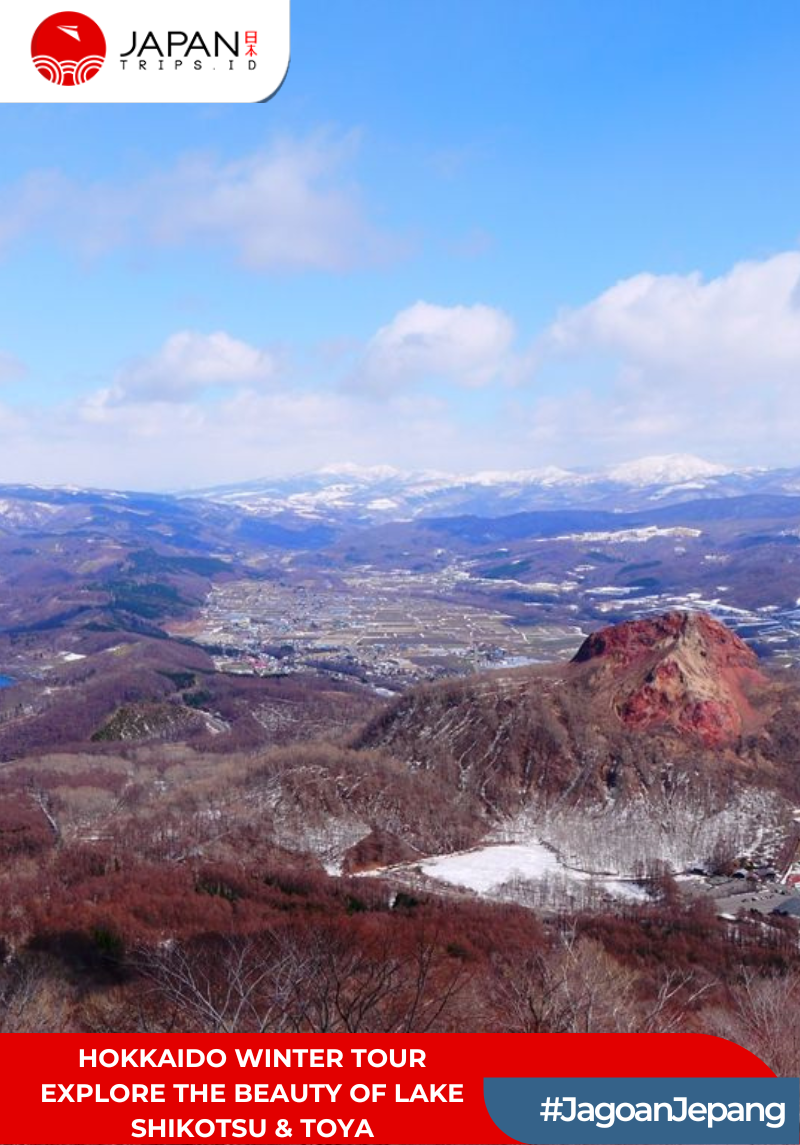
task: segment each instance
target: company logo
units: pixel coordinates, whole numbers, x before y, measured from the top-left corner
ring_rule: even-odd
[[[92,19],[80,13],[72,11],[63,11],[50,16],[40,24],[34,33],[31,44],[31,53],[34,65],[43,77],[53,83],[63,86],[75,86],[85,83],[99,72],[106,57],[106,41],[102,30]]]
[[[251,72],[258,67],[258,30],[244,31],[244,60],[239,59],[242,49],[240,32],[210,32],[174,30],[162,33],[150,30],[145,33],[133,30],[130,49],[120,54],[122,70],[143,72],[168,70],[183,74],[193,71],[225,69],[224,65],[227,61],[227,70],[232,71],[239,62]]]

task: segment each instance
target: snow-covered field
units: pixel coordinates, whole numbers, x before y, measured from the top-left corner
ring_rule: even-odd
[[[489,843],[466,851],[433,856],[420,862],[398,865],[379,872],[373,871],[365,873],[398,877],[419,875],[455,887],[465,888],[483,896],[523,901],[542,906],[579,900],[598,895],[640,900],[648,897],[645,891],[633,881],[566,868],[555,851],[537,841]]]
[[[561,873],[563,869],[555,853],[541,844],[510,843],[487,846],[468,851],[437,856],[421,864],[421,870],[426,876],[452,884],[465,886],[483,895],[514,877],[534,880],[540,879],[547,873]]]
[[[584,809],[566,809],[554,812],[530,811],[506,822],[481,844],[467,850],[440,854],[364,873],[427,889],[437,882],[444,888],[460,888],[493,899],[517,902],[535,909],[553,910],[607,907],[609,899],[646,901],[648,894],[640,879],[654,878],[664,872],[680,873],[707,862],[721,848],[739,857],[768,862],[785,839],[787,810],[777,797],[750,791],[744,797],[720,803],[696,783],[690,791],[676,791],[668,802],[652,808],[645,801],[588,812]]]

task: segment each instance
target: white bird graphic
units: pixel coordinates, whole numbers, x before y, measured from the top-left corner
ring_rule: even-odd
[[[58,26],[58,30],[62,31],[77,41],[80,41],[80,37],[77,26]]]

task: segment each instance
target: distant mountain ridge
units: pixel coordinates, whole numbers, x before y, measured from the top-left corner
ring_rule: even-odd
[[[730,468],[691,455],[675,454],[645,458],[597,470],[569,470],[553,466],[511,471],[484,470],[470,474],[449,473],[437,470],[405,471],[388,466],[362,467],[350,464],[330,466],[315,471],[199,490],[191,495],[236,507],[259,517],[285,513],[324,522],[372,523],[458,515],[503,516],[519,512],[570,507],[631,511],[693,500],[764,494],[791,495],[800,493],[800,469]]]
[[[487,470],[464,474],[434,470],[406,471],[389,466],[332,465],[313,471],[173,493],[159,493],[27,484],[0,485],[0,532],[97,523],[98,513],[107,521],[127,513],[157,513],[186,520],[198,512],[239,529],[244,520],[245,533],[261,528],[257,522],[264,518],[294,530],[324,527],[346,528],[440,518],[472,517],[499,518],[521,513],[581,510],[620,514],[648,511],[695,502],[750,497],[794,497],[800,495],[800,468],[728,468],[691,455],[676,454],[645,458],[597,470],[569,470],[553,466],[511,471]]]

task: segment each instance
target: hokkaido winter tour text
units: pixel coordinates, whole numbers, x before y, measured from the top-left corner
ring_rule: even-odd
[[[192,1048],[180,1048],[176,1050],[135,1048],[131,1049],[79,1049],[79,1067],[129,1068],[222,1068],[228,1063],[228,1056],[223,1049],[204,1050]],[[294,1047],[281,1050],[265,1047],[256,1049],[234,1049],[237,1062],[240,1067],[291,1068],[344,1068],[346,1051],[333,1048]],[[382,1049],[350,1048],[351,1064],[361,1069],[365,1064],[375,1068],[425,1067],[426,1052],[420,1049],[398,1048]]]
[[[537,1102],[562,1094],[595,1102],[687,1096],[687,1100],[726,1100],[707,1075],[730,1079],[729,1101],[787,1102],[783,1128],[744,1122],[737,1138],[735,1125],[694,1125],[687,1140],[728,1144],[797,1145],[800,1085],[791,1106],[789,1093],[760,1060],[729,1041],[700,1034],[634,1035],[399,1034],[209,1034],[176,1032],[169,1034],[61,1034],[44,1039],[32,1034],[0,1035],[0,1072],[5,1090],[6,1138],[28,1145],[56,1140],[68,1145],[100,1145],[108,1141],[264,1142],[393,1141],[406,1145],[421,1141],[479,1143],[505,1141],[585,1142],[587,1130],[605,1145],[611,1133],[616,1141],[648,1139],[653,1145],[683,1144],[679,1131],[693,1120],[624,1125],[618,1118],[613,1130],[586,1123],[547,1120],[530,1129]],[[607,1070],[627,1079],[616,1095],[614,1076],[604,1076],[595,1095],[584,1091],[584,1084]],[[508,1132],[505,1122],[518,1115],[522,1135]],[[758,1080],[768,1087],[763,1093],[750,1090]],[[669,1085],[668,1091],[646,1092],[653,1085]]]
[[[272,1103],[335,1105],[338,1099],[360,1105],[389,1101],[396,1103],[464,1103],[463,1082],[373,1081],[374,1073],[368,1082],[305,1081],[233,1082],[165,1082],[73,1081],[41,1083],[41,1101],[46,1104],[154,1104],[207,1105],[233,1103],[240,1105]],[[256,1068],[291,1070],[300,1069],[425,1070],[427,1054],[422,1049],[353,1047],[348,1050],[299,1046],[283,1049],[269,1047],[234,1049],[235,1061],[221,1048],[206,1050],[189,1047],[170,1049],[79,1049],[78,1068],[96,1071],[104,1069],[220,1069],[230,1064],[249,1070]],[[160,1136],[165,1138],[260,1137],[277,1134],[289,1123],[227,1117],[223,1118],[133,1118],[130,1133],[135,1138]],[[307,1136],[374,1137],[366,1119],[298,1119]]]

